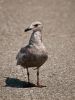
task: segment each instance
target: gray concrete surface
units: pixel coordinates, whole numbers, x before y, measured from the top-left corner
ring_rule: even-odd
[[[75,1],[73,0],[0,0],[0,100],[75,100]],[[27,81],[27,79],[26,70],[22,68],[19,66],[17,68],[15,57],[17,53],[22,46],[26,45],[31,34],[22,34],[25,32],[23,32],[26,26],[32,22],[37,20],[41,21],[44,25],[43,34],[43,39],[44,43],[48,50],[49,55],[49,59],[48,60],[40,69],[40,83],[44,85],[46,85],[47,86],[42,88],[32,87],[22,87],[23,83]],[[36,84],[36,70],[30,69],[30,72],[31,82]]]

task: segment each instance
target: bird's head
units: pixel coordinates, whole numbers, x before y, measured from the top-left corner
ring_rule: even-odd
[[[42,31],[42,29],[43,27],[41,22],[37,21],[35,22],[33,22],[29,27],[25,29],[25,32],[30,31],[36,32],[37,31]]]

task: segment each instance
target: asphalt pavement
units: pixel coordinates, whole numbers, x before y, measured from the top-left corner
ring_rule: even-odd
[[[75,100],[75,1],[73,0],[0,0],[0,100]],[[21,47],[25,46],[28,42],[31,34],[25,33],[24,32],[25,28],[33,22],[34,21],[39,21],[43,23],[43,30],[42,34],[43,38],[43,41],[48,51],[48,55],[49,55],[47,62],[40,68],[40,84],[41,84],[47,87],[45,87],[39,88],[35,86],[36,82],[36,72],[37,71],[32,68],[29,69],[30,73],[30,77],[31,83],[29,86],[27,83],[27,78],[26,69],[23,68],[19,66],[16,66],[16,58],[15,58],[17,53],[20,49]]]

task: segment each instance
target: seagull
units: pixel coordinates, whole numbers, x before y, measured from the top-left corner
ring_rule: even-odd
[[[42,41],[42,31],[43,27],[41,22],[37,21],[35,22],[33,22],[29,27],[24,30],[24,32],[26,32],[30,31],[32,33],[29,41],[28,45],[26,45],[26,46],[21,48],[16,57],[17,61],[17,65],[21,65],[22,67],[27,69],[28,83],[30,82],[29,75],[29,73],[28,68],[35,67],[36,67],[37,71],[37,85],[38,87],[42,85],[39,84],[39,69],[45,62],[48,58],[48,53]]]

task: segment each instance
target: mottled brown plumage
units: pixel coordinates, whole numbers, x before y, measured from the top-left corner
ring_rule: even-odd
[[[31,24],[30,27],[29,27],[26,29],[24,30],[27,31],[32,30],[32,34],[30,40],[29,39],[29,44],[26,46],[22,48],[21,49],[16,57],[17,61],[17,65],[21,65],[23,67],[27,69],[28,81],[29,83],[29,73],[28,68],[33,67],[37,67],[37,84],[39,87],[39,66],[40,68],[42,64],[43,65],[47,59],[48,57],[48,55],[44,45],[43,46],[42,37],[42,32],[41,34],[42,28],[42,24],[39,22],[35,22]]]

